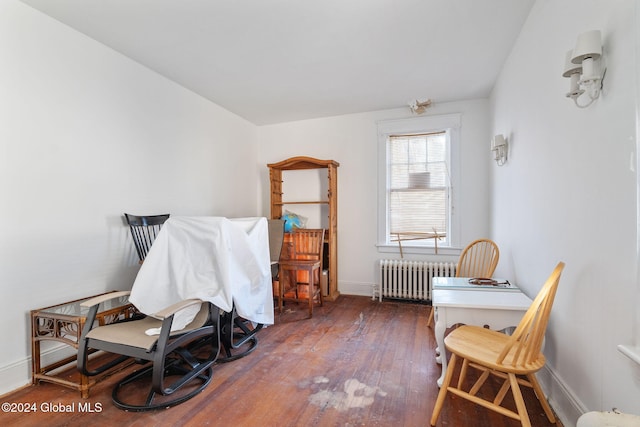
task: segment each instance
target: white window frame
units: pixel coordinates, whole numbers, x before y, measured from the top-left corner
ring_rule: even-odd
[[[450,172],[450,219],[449,242],[447,246],[438,245],[438,255],[459,255],[460,229],[460,220],[455,208],[459,205],[458,195],[460,170],[460,132],[461,114],[446,114],[404,119],[379,121],[377,125],[378,133],[378,221],[377,246],[379,252],[390,253],[400,253],[398,242],[392,242],[387,239],[388,234],[388,207],[387,190],[388,186],[387,149],[387,142],[390,136],[401,134],[414,134],[446,131],[449,137]],[[435,254],[435,245],[416,244],[409,240],[402,242],[402,249],[404,254]]]

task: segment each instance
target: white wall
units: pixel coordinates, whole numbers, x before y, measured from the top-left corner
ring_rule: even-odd
[[[338,284],[340,292],[348,294],[371,295],[372,286],[377,283],[376,260],[399,255],[379,254],[376,246],[377,238],[377,121],[411,117],[408,108],[356,114],[286,123],[259,127],[260,161],[264,166],[261,171],[262,215],[269,215],[269,176],[266,164],[280,161],[295,156],[307,156],[323,159],[333,159],[340,163],[338,170]],[[461,216],[461,242],[467,242],[480,237],[486,237],[489,232],[488,170],[490,165],[488,100],[478,100],[438,104],[437,101],[427,114],[438,114],[461,113],[461,171],[460,205],[456,210]],[[457,256],[445,256],[439,255],[438,259],[457,260]],[[314,183],[313,193],[318,192]]]
[[[567,263],[553,310],[545,348],[548,369],[542,375],[552,403],[569,427],[584,410],[609,410],[614,406],[623,411],[640,414],[640,369],[616,350],[617,344],[633,344],[639,300],[637,291],[636,166],[629,163],[636,157],[635,86],[639,69],[634,57],[637,22],[635,1],[573,0],[562,1],[537,0],[493,91],[493,132],[506,134],[511,145],[509,162],[503,167],[492,166],[492,236],[501,246],[501,258],[496,275],[513,278],[529,295],[534,295],[559,260]],[[568,91],[568,80],[561,76],[566,51],[572,48],[579,33],[594,29],[602,30],[607,70],[602,97],[588,109],[579,109],[563,95]]]
[[[0,2],[0,290],[0,321],[5,331],[0,352],[0,394],[30,382],[29,310],[114,289],[129,289],[139,267],[122,213],[148,214],[253,216],[257,214],[257,127],[19,2],[12,0]]]

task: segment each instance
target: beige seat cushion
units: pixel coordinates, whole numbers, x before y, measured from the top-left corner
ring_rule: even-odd
[[[129,321],[102,326],[93,329],[87,334],[87,338],[145,349],[147,351],[151,351],[158,339],[158,335],[147,335],[145,332],[149,329],[162,327],[162,321],[148,316],[141,320]],[[172,335],[181,334],[198,328],[204,325],[208,317],[208,304],[202,304],[201,308],[192,322],[183,329],[178,331],[173,331]]]

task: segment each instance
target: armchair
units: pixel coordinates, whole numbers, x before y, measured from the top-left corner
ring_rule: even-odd
[[[133,411],[142,411],[165,408],[182,403],[202,391],[209,383],[213,374],[212,368],[218,357],[220,346],[219,309],[210,303],[195,299],[180,302],[157,313],[153,317],[147,316],[141,319],[93,327],[100,303],[107,299],[130,295],[129,291],[109,293],[86,301],[83,306],[89,309],[86,323],[81,335],[78,354],[78,369],[84,374],[90,376],[99,374],[130,358],[134,358],[146,366],[134,372],[118,382],[112,393],[113,402],[118,408]],[[174,315],[182,310],[201,306],[198,314],[185,328],[178,331],[171,331]],[[96,367],[90,367],[89,354],[91,350],[102,350],[119,356]],[[141,384],[145,384],[146,393],[140,393]],[[156,336],[153,330],[160,332]]]

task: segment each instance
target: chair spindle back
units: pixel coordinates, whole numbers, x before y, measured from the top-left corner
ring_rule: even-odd
[[[154,241],[161,229],[163,224],[170,216],[170,214],[155,215],[149,216],[138,216],[125,213],[125,217],[129,225],[133,240],[141,263],[144,261]]]
[[[497,244],[491,240],[487,239],[479,239],[470,243],[463,251],[460,256],[456,269],[456,277],[491,278],[495,270],[499,260],[499,250]]]
[[[543,286],[525,314],[514,332],[498,357],[497,363],[502,364],[508,364],[514,366],[525,366],[535,362],[541,355],[543,341],[561,274],[566,264],[559,262]]]
[[[292,259],[309,260],[322,260],[324,243],[324,229],[297,229],[291,233],[292,239]]]

